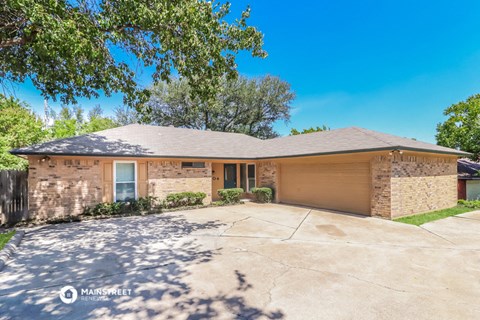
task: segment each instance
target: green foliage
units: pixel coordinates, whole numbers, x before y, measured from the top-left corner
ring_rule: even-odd
[[[113,128],[118,126],[114,119],[103,116],[103,111],[100,106],[96,105],[93,109],[89,111],[87,119],[84,116],[84,109],[80,106],[74,106],[71,108],[63,105],[58,115],[52,113],[54,120],[52,127],[50,129],[51,133],[51,137],[57,139],[70,137],[78,135],[90,133]]]
[[[455,207],[421,214],[394,219],[395,221],[419,226],[425,223],[433,221],[460,214],[474,210],[474,209],[461,205]]]
[[[100,106],[96,105],[93,109],[89,111],[88,117],[88,121],[85,121],[82,126],[80,132],[81,134],[88,133],[96,132],[117,127],[119,125],[111,118],[103,116],[103,111]]]
[[[244,191],[242,188],[232,188],[228,189],[220,189],[217,191],[223,202],[227,204],[236,203],[240,202],[240,198]]]
[[[142,123],[141,115],[134,109],[127,106],[120,106],[114,109],[115,115],[115,123],[121,126],[138,123]]]
[[[230,4],[211,1],[185,0],[180,1],[162,0],[139,1],[131,0],[54,1],[32,0],[4,0],[0,9],[0,68],[4,80],[22,82],[28,78],[45,97],[58,98],[64,103],[76,103],[76,97],[98,97],[100,91],[108,96],[116,92],[123,92],[125,105],[140,107],[148,98],[148,92],[136,84],[136,71],[129,65],[141,65],[155,68],[152,81],[167,80],[174,69],[194,88],[192,93],[207,100],[215,94],[222,76],[236,77],[236,53],[246,50],[256,57],[266,57],[266,52],[262,49],[263,35],[255,28],[247,25],[250,9],[243,11],[240,18],[234,20],[229,16]],[[117,52],[119,57],[130,57],[134,63],[127,64],[124,59],[113,57],[112,52]]]
[[[45,139],[47,134],[43,130],[43,122],[31,111],[27,105],[23,104],[17,100],[12,98],[7,98],[0,94],[0,169],[5,169],[26,170],[29,163],[25,160],[9,153],[10,149],[18,148],[41,142]]]
[[[109,216],[123,214],[137,214],[143,211],[151,211],[159,208],[156,204],[158,199],[156,197],[152,197],[148,197],[140,198],[138,200],[126,202],[99,203],[93,207],[85,208],[83,214],[91,216]]]
[[[452,105],[444,110],[444,115],[449,118],[444,122],[437,125],[437,135],[436,133],[437,144],[443,146],[473,153],[472,160],[478,160],[480,156],[480,94],[477,94],[470,97],[466,100]]]
[[[294,128],[291,129],[291,131],[290,135],[295,135],[306,134],[316,132],[327,131],[331,129],[323,124],[322,127],[316,126],[318,127],[312,127],[304,129],[301,132]]]
[[[152,88],[151,98],[147,105],[148,113],[140,115],[145,121],[157,125],[181,127],[200,129],[207,129],[215,131],[243,133],[260,138],[271,138],[279,135],[273,129],[274,121],[288,121],[290,117],[290,104],[295,96],[288,83],[281,80],[277,77],[266,76],[258,79],[249,79],[242,77],[233,80],[223,79],[219,93],[211,100],[204,102],[198,98],[192,98],[192,88],[187,81],[177,79],[169,83],[160,83]]]
[[[271,188],[265,187],[260,187],[258,188],[254,188],[253,187],[252,192],[255,196],[257,201],[259,202],[266,203],[270,203],[273,199],[273,191]]]
[[[16,231],[15,230],[5,233],[0,233],[0,250],[2,250],[11,238],[15,235]]]
[[[160,206],[156,204],[159,202],[157,197],[148,196],[146,197],[141,197],[135,201],[132,201],[129,203],[132,211],[149,211],[158,207]]]
[[[458,199],[458,204],[465,207],[475,209],[480,209],[480,200],[466,200],[460,199],[459,201]]]
[[[167,208],[173,208],[187,206],[201,205],[206,196],[206,194],[202,192],[181,192],[179,193],[174,193],[167,195],[165,202]]]

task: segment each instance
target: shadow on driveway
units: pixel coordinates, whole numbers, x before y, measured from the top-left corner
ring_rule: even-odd
[[[191,274],[190,267],[212,261],[221,254],[222,248],[204,250],[190,234],[197,231],[222,228],[226,226],[216,221],[201,223],[190,222],[180,216],[153,215],[145,217],[131,217],[47,226],[27,233],[16,255],[0,275],[0,314],[8,318],[30,318],[41,319],[64,318],[75,319],[101,317],[106,318],[152,318],[173,319],[179,316],[190,319],[210,318],[230,314],[232,318],[264,318],[277,319],[285,317],[280,310],[268,311],[249,305],[244,298],[245,292],[254,288],[243,273],[237,270],[232,276],[238,280],[237,290],[209,295],[195,289],[185,280]],[[131,289],[133,294],[125,296],[111,296],[105,301],[84,301],[81,296],[72,304],[63,304],[58,295],[60,288],[69,284],[77,289],[80,296],[80,289]],[[212,277],[225,275],[212,273]]]

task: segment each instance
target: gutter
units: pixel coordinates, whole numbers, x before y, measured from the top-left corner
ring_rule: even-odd
[[[338,154],[359,153],[379,151],[391,151],[396,149],[409,151],[429,153],[462,156],[472,155],[469,153],[461,151],[456,152],[442,151],[427,149],[398,146],[391,146],[389,147],[358,149],[337,151],[301,154],[293,155],[287,155],[259,157],[216,157],[196,156],[174,155],[139,155],[125,154],[103,153],[55,153],[27,151],[21,151],[17,149],[11,150],[10,153],[17,156],[21,155],[54,156],[83,156],[106,157],[120,157],[143,158],[174,158],[195,159],[218,160],[263,160],[276,159],[293,158],[313,156],[332,155]]]

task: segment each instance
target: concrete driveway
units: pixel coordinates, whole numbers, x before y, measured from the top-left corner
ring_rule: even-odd
[[[68,319],[100,318],[145,319],[200,319],[204,318],[239,319],[480,319],[480,213],[470,213],[427,224],[421,228],[384,220],[283,205],[249,203],[232,207],[212,208],[141,217],[121,218],[56,225],[28,230],[17,252],[0,275],[0,318],[37,319],[63,318]],[[78,299],[70,305],[59,299],[60,288],[71,284],[78,292]],[[118,290],[116,295],[81,294],[82,289]]]

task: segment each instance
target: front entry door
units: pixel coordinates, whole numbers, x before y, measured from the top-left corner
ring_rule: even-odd
[[[237,179],[236,164],[224,164],[224,188],[227,189],[232,188],[236,188],[237,186]]]

